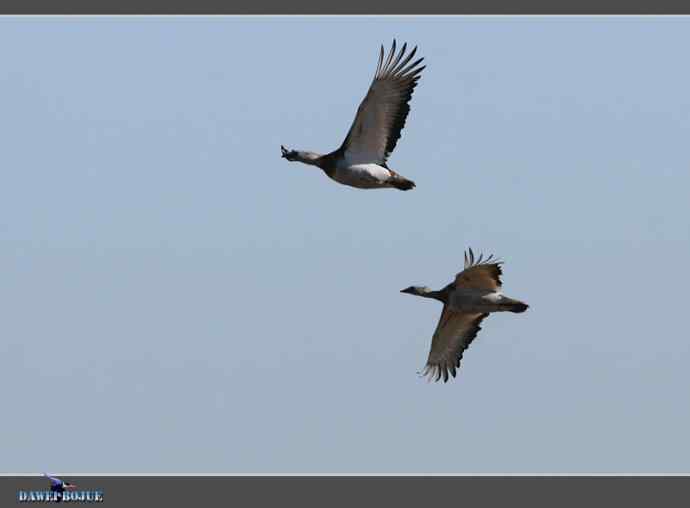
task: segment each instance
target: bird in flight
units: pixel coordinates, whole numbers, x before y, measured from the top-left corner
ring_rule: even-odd
[[[504,296],[501,291],[502,285],[500,278],[502,261],[495,259],[492,255],[485,259],[481,253],[477,260],[471,248],[465,254],[465,263],[464,270],[456,275],[455,280],[439,291],[434,291],[427,287],[412,286],[402,290],[403,293],[439,300],[444,304],[440,319],[433,335],[430,352],[425,366],[421,374],[430,380],[448,382],[449,374],[455,377],[464,352],[474,339],[481,328],[480,324],[490,313],[505,311],[517,313],[525,312],[529,307],[526,303]]]
[[[289,150],[281,145],[282,158],[292,161],[297,161],[321,168],[328,177],[342,184],[362,189],[383,188],[394,188],[406,191],[415,187],[415,183],[392,170],[387,165],[388,158],[394,149],[400,136],[410,109],[409,101],[425,66],[419,67],[423,57],[410,63],[417,50],[417,46],[406,56],[406,42],[396,55],[396,40],[384,62],[384,48],[381,46],[378,64],[374,77],[367,94],[358,109],[356,116],[344,141],[338,149],[325,155],[307,151]]]

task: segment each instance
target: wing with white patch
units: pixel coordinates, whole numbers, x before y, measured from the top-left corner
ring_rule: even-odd
[[[449,374],[455,377],[464,352],[474,339],[481,328],[480,323],[489,315],[485,313],[464,313],[451,310],[447,304],[443,310],[432,340],[431,348],[426,365],[421,373],[422,376],[428,376],[429,380],[439,381],[442,377],[444,382],[448,382]]]
[[[359,107],[352,125],[341,147],[349,164],[370,163],[385,165],[388,158],[396,146],[410,109],[409,102],[424,67],[417,67],[424,60],[421,58],[408,65],[408,63],[416,53],[416,46],[405,58],[406,43],[396,57],[396,44],[394,39],[391,50],[384,64],[384,50],[382,45],[376,73],[367,94]]]

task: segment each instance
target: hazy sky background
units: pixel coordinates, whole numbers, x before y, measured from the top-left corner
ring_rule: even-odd
[[[686,472],[690,470],[690,336],[687,325],[690,246],[690,18],[484,17],[451,18],[7,17],[0,19],[0,265],[2,425],[0,435],[0,472],[130,472]],[[389,166],[418,183],[415,191],[359,190],[337,185],[315,168],[281,160],[279,146],[325,152],[339,147],[374,74],[379,45],[396,38],[419,46],[428,66],[413,97],[411,116]],[[441,287],[461,268],[466,247],[503,257],[505,292],[532,305],[527,313],[493,315],[464,357],[458,379],[447,384],[427,384],[415,374],[424,364],[442,305],[398,292],[413,283]]]

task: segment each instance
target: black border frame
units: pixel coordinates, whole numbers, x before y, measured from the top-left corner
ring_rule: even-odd
[[[473,507],[490,506],[571,507],[613,506],[638,507],[686,505],[690,484],[690,476],[414,476],[154,476],[64,476],[59,477],[78,486],[78,490],[99,490],[103,492],[103,503],[70,503],[75,506],[163,506],[167,507],[198,506],[268,506],[275,508],[285,506],[316,507],[345,506],[419,506],[452,504]],[[38,506],[46,503],[18,503],[18,490],[46,490],[47,480],[37,475],[27,476],[0,477],[0,506]]]
[[[506,506],[527,504],[532,507],[601,506],[655,506],[684,505],[690,488],[690,475],[616,475],[462,476],[433,475],[425,476],[216,476],[111,476],[105,475],[83,476],[61,476],[85,490],[103,490],[105,501],[98,506],[217,506],[219,501],[228,506],[279,506],[296,503],[302,506],[350,506],[378,504],[385,506],[417,506],[452,502],[469,506]],[[159,15],[180,14],[282,15],[325,14],[409,15],[478,14],[511,15],[597,15],[690,14],[690,2],[668,0],[651,2],[575,1],[555,3],[542,0],[516,3],[508,0],[490,2],[478,0],[451,3],[446,0],[365,2],[353,1],[327,4],[310,0],[295,2],[275,2],[200,0],[189,2],[150,0],[135,3],[76,0],[39,0],[27,1],[7,0],[0,4],[0,14],[59,15]],[[0,476],[0,506],[31,506],[17,501],[18,490],[45,490],[47,481],[38,475]]]
[[[104,0],[6,0],[0,3],[0,14],[92,14],[96,15],[117,14],[141,14],[145,15],[166,14],[298,15],[414,15],[483,14],[522,15],[547,14],[551,15],[594,14],[599,15],[690,14],[690,3],[681,0],[631,1],[611,0],[571,0],[567,1],[525,0],[518,2],[507,0],[465,0],[453,2],[449,0],[382,0],[375,2],[359,0],[350,0],[330,3],[313,0],[294,0],[290,2],[275,0],[259,2],[255,0],[199,0],[193,1],[173,0],[108,1]]]

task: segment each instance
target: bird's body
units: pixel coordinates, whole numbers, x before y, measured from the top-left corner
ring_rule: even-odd
[[[415,53],[417,47],[405,57],[406,43],[396,56],[395,50],[396,44],[394,40],[391,51],[384,64],[384,51],[382,46],[376,73],[366,96],[360,105],[355,118],[343,144],[336,150],[325,155],[297,150],[289,150],[281,146],[282,157],[290,161],[296,161],[321,168],[328,177],[339,183],[360,189],[391,188],[408,191],[416,186],[413,182],[388,168],[387,160],[397,143],[409,112],[409,103],[413,91],[424,67],[418,67],[423,57],[408,65]]]
[[[451,294],[447,303],[451,310],[459,312],[476,313],[487,313],[507,311],[515,312],[512,307],[519,302],[505,296],[499,291],[485,290],[469,288],[456,287]]]
[[[430,353],[422,375],[427,375],[437,381],[443,378],[445,383],[449,378],[449,372],[454,378],[464,352],[479,332],[481,323],[491,312],[509,312],[520,313],[527,310],[528,305],[518,300],[503,295],[502,290],[500,261],[495,260],[491,262],[493,255],[483,261],[481,254],[475,263],[474,253],[469,248],[469,256],[465,254],[465,269],[456,275],[455,280],[439,291],[433,291],[425,287],[412,286],[401,291],[402,292],[441,301],[444,306],[439,322],[433,336]]]
[[[377,164],[352,164],[348,165],[346,160],[335,168],[336,170],[331,178],[342,184],[357,188],[367,189],[393,187],[403,184],[396,178],[396,174],[390,170]]]

